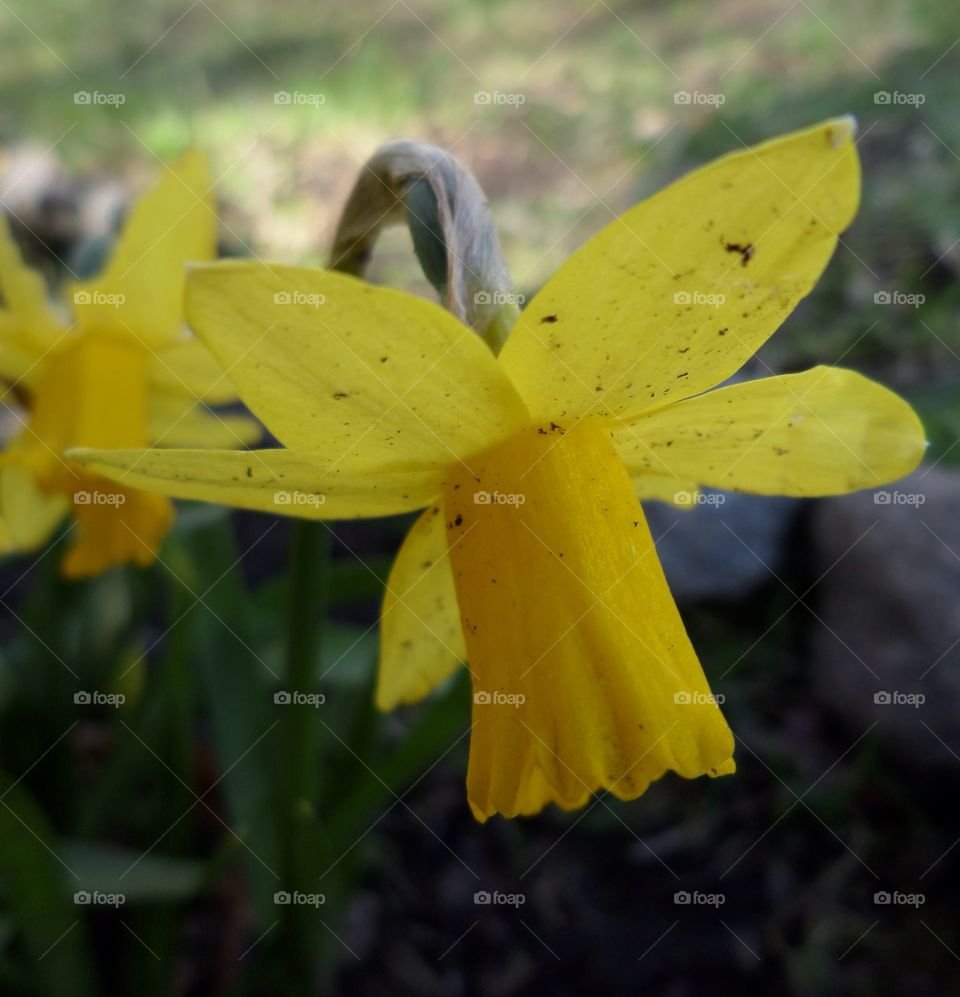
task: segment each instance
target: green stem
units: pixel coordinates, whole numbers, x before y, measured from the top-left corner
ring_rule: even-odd
[[[292,703],[285,708],[283,719],[285,726],[283,768],[278,775],[281,799],[279,812],[284,888],[288,892],[318,892],[313,876],[313,851],[316,847],[316,797],[318,754],[316,711],[311,705]],[[309,694],[317,691],[317,673],[321,650],[322,628],[327,612],[329,581],[329,529],[321,522],[296,521],[292,527],[287,649],[285,681],[287,692]],[[287,956],[298,987],[309,987],[316,977],[315,960],[317,919],[310,907],[291,905],[281,908]]]

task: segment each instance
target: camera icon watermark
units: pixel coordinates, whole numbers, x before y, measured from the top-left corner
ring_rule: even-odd
[[[522,105],[526,102],[526,97],[523,93],[515,92],[487,91],[479,91],[474,93],[473,98],[474,105],[506,105],[518,107]]]
[[[874,103],[878,105],[901,106],[906,105],[918,107],[926,103],[926,94],[914,92],[886,91],[876,91],[873,96]]]
[[[526,496],[522,493],[504,493],[496,491],[491,492],[480,490],[473,495],[474,504],[479,505],[486,505],[509,506],[518,507],[524,505],[526,501]]]
[[[707,506],[719,507],[725,504],[727,498],[725,494],[712,492],[706,493],[695,491],[682,490],[674,493],[673,498],[673,504],[684,507]]]
[[[525,894],[521,893],[504,893],[500,891],[490,891],[482,890],[474,893],[473,898],[475,905],[484,906],[511,906],[518,908],[524,904],[526,900]]]
[[[724,694],[720,694],[706,693],[699,690],[679,690],[674,695],[674,703],[678,705],[715,705],[719,706],[724,704],[726,698]]]
[[[326,303],[326,295],[317,293],[309,293],[297,291],[279,291],[273,293],[273,303],[276,305],[300,305],[318,308]]]
[[[274,492],[273,501],[275,505],[288,506],[307,506],[320,507],[326,503],[326,495],[322,493],[304,492],[296,490],[292,491],[281,491]]]
[[[325,895],[321,893],[309,893],[298,891],[276,891],[273,896],[273,901],[275,905],[282,906],[309,906],[317,909],[325,904]]]
[[[523,705],[526,701],[526,695],[518,693],[506,693],[499,691],[491,691],[479,690],[474,693],[473,698],[474,704],[483,706],[488,705],[507,705],[517,708]]]
[[[90,505],[97,506],[111,506],[118,507],[124,505],[126,501],[126,495],[120,492],[82,491],[78,491],[73,494],[73,501],[75,505],[82,506]]]
[[[923,693],[908,693],[899,691],[879,690],[874,693],[873,700],[875,705],[909,706],[916,709],[923,705],[926,701],[926,695]]]
[[[289,691],[285,690],[275,691],[273,698],[274,704],[279,705],[305,705],[317,708],[325,703],[326,699],[324,694],[320,693],[307,693],[297,690]]]
[[[524,295],[519,293],[498,291],[479,291],[474,293],[473,298],[474,303],[478,305],[513,305],[520,307],[524,304],[526,299]]]
[[[108,893],[100,891],[92,891],[82,890],[73,893],[73,904],[80,906],[108,906],[117,909],[126,903],[125,893]]]
[[[117,293],[106,293],[97,291],[77,290],[74,293],[72,298],[74,305],[102,305],[117,308],[121,307],[126,301],[126,295]]]
[[[76,91],[73,95],[73,104],[83,106],[107,106],[118,107],[122,105],[126,102],[126,97],[123,93],[117,92],[83,91]]]
[[[910,493],[895,491],[878,491],[874,493],[873,500],[875,505],[913,506],[918,508],[924,504],[926,500],[925,494],[921,493]]]
[[[673,101],[675,105],[706,106],[710,106],[719,107],[726,103],[726,96],[722,93],[715,92],[685,91],[676,91],[673,95]]]
[[[698,891],[688,891],[684,890],[675,892],[673,896],[673,903],[676,905],[689,906],[711,906],[717,909],[727,901],[724,893],[706,893]]]
[[[286,106],[309,106],[318,107],[326,103],[326,95],[322,93],[308,93],[297,91],[276,91],[273,96],[273,101],[275,105]]]
[[[891,906],[908,906],[917,909],[925,904],[925,894],[919,893],[905,893],[898,891],[878,891],[874,893],[873,899],[874,905]]]
[[[697,305],[717,308],[724,304],[726,300],[726,296],[722,294],[707,293],[696,291],[681,291],[674,293],[673,297],[674,303],[680,305],[693,306]]]
[[[926,300],[926,296],[921,293],[908,293],[897,290],[890,291],[884,290],[874,293],[873,299],[875,304],[882,305],[909,306],[916,309],[922,306]]]
[[[74,693],[73,697],[73,701],[75,705],[109,706],[114,708],[118,708],[126,702],[126,698],[125,694],[119,693],[105,693],[98,691],[91,691],[81,690]]]

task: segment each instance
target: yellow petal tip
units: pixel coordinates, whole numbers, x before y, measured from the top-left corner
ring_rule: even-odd
[[[707,774],[712,778],[734,774],[736,771],[736,764],[734,759],[731,757],[717,766],[708,770]]]

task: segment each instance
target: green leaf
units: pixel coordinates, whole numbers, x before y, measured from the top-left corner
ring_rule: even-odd
[[[123,848],[78,840],[66,840],[60,844],[59,852],[62,859],[78,876],[74,889],[81,891],[123,894],[126,904],[141,902],[177,902],[190,899],[200,892],[205,884],[205,865],[199,861],[152,854],[144,855],[141,850]]]
[[[222,781],[219,785],[227,802],[232,838],[240,840],[253,902],[261,924],[269,925],[277,916],[272,896],[279,887],[280,857],[273,806],[275,801],[277,718],[272,695],[280,677],[271,675],[251,643],[248,623],[253,601],[243,582],[229,521],[222,519],[205,523],[192,533],[189,555],[178,546],[176,557],[180,571],[187,560],[192,566],[192,576],[188,580],[193,591],[203,594],[203,605],[197,606],[183,622],[192,629],[193,664],[200,670],[205,705],[209,711],[215,748]]]
[[[87,960],[82,908],[74,905],[71,898],[79,886],[69,862],[59,855],[56,839],[44,816],[31,796],[4,773],[0,773],[0,882],[6,903],[17,924],[25,950],[43,993],[56,997],[90,997],[94,994],[93,973]]]
[[[468,717],[465,705],[468,701],[466,670],[462,669],[414,713],[415,718],[410,729],[399,744],[393,746],[388,756],[374,759],[368,763],[380,778],[375,778],[361,767],[354,775],[350,793],[342,783],[327,829],[331,848],[336,855],[349,847],[371,822],[393,803],[396,794],[401,795],[440,757],[450,751],[455,742],[461,741],[465,749]],[[334,795],[328,788],[328,796]]]

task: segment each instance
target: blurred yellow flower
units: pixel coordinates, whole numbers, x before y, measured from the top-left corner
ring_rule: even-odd
[[[216,219],[204,157],[196,152],[186,154],[134,208],[104,272],[92,282],[72,285],[68,301],[73,322],[65,321],[48,301],[42,279],[24,265],[4,218],[0,216],[0,378],[8,385],[3,398],[16,422],[17,432],[0,459],[0,544],[7,551],[30,551],[46,541],[66,514],[73,515],[76,530],[62,566],[66,576],[88,576],[125,562],[149,564],[173,520],[173,507],[167,498],[113,484],[87,472],[61,455],[70,447],[211,446],[245,446],[261,438],[257,424],[246,417],[215,417],[198,402],[234,402],[237,393],[206,347],[186,334],[182,305],[185,261],[215,259]]]
[[[385,709],[422,698],[466,659],[473,675],[474,707],[467,789],[474,816],[533,814],[550,801],[574,809],[600,788],[631,799],[670,769],[686,777],[733,772],[733,738],[713,698],[669,591],[636,496],[690,496],[700,484],[787,495],[827,495],[875,486],[911,471],[925,450],[922,426],[903,399],[855,373],[829,367],[705,392],[738,370],[813,286],[857,208],[860,175],[851,122],[841,118],[720,159],[627,212],[572,256],[526,307],[498,358],[456,319],[429,302],[331,272],[230,261],[195,270],[187,283],[188,320],[233,376],[242,397],[286,448],[239,452],[132,450],[75,454],[93,472],[165,494],[326,520],[385,515],[423,508],[391,571],[383,607],[377,704]]]

